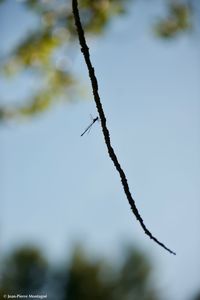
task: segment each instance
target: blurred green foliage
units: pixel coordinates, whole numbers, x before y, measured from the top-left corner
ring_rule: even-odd
[[[69,44],[73,46],[75,39],[77,42],[77,37],[75,29],[71,6],[71,1],[56,1],[50,0],[46,1],[40,0],[27,0],[19,3],[19,5],[24,6],[38,16],[38,27],[22,41],[15,48],[1,66],[1,74],[8,77],[15,75],[19,76],[25,71],[29,70],[39,83],[39,87],[35,94],[30,96],[24,103],[19,105],[5,106],[0,106],[0,118],[11,118],[21,116],[31,116],[44,111],[50,107],[55,102],[62,100],[68,100],[73,99],[73,94],[77,83],[68,65],[66,65],[65,60],[58,65],[59,50],[64,48],[66,60],[68,54],[66,49]],[[111,19],[115,16],[124,12],[125,4],[130,0],[80,0],[80,8],[82,20],[87,33],[93,35],[97,35],[102,33]]]
[[[120,270],[119,274],[119,278],[118,282],[121,284],[117,284],[117,290],[118,300],[123,299],[125,300],[134,299],[151,300],[158,299],[158,295],[157,297],[154,286],[151,286],[149,279],[151,275],[151,266],[147,258],[141,252],[137,251],[130,251],[127,255],[125,260]],[[132,295],[132,297],[129,296]],[[134,267],[134,272],[133,270]]]
[[[56,1],[52,0],[24,0],[17,3],[29,10],[38,17],[38,25],[32,33],[28,32],[26,37],[15,47],[4,61],[1,61],[1,75],[7,78],[20,75],[28,71],[35,79],[38,83],[38,87],[36,91],[30,93],[30,96],[19,104],[6,105],[0,104],[0,120],[14,118],[24,116],[33,116],[39,113],[46,111],[51,105],[60,101],[73,100],[77,90],[78,83],[69,66],[68,59],[68,46],[73,47],[75,40],[77,43],[77,35],[75,29],[70,0],[65,1],[61,0]],[[81,18],[85,30],[88,34],[96,36],[103,33],[110,21],[116,16],[128,11],[128,7],[132,4],[133,0],[79,0]],[[199,0],[178,0],[176,1],[166,0],[166,17],[164,17],[155,25],[155,31],[159,37],[166,38],[172,38],[183,32],[187,31],[192,28],[193,14],[192,4]],[[61,49],[63,54],[61,60],[58,59]],[[0,0],[5,4],[10,0]],[[134,0],[137,1],[145,1],[143,0]]]
[[[104,259],[95,260],[85,253],[81,247],[75,248],[72,257],[68,264],[60,266],[51,266],[40,251],[35,248],[25,247],[13,252],[3,263],[3,269],[1,275],[0,291],[1,295],[6,294],[48,294],[48,299],[57,300],[149,300],[155,300],[159,299],[156,290],[155,286],[152,280],[152,269],[148,258],[138,250],[134,248],[130,248],[124,252],[123,259],[120,264],[119,261],[115,262],[109,263]]]
[[[186,5],[188,4],[172,2],[169,6],[169,15],[164,19],[158,22],[156,26],[156,31],[159,36],[165,38],[170,38],[174,37],[178,34],[187,30],[191,28],[192,24],[191,19],[192,12],[190,6]]]
[[[67,283],[65,289],[65,295],[64,299],[77,300],[87,299],[100,300],[104,300],[113,299],[112,295],[113,289],[113,283],[109,281],[109,277],[107,280],[103,280],[103,277],[101,273],[105,267],[102,262],[91,262],[82,251],[80,247],[79,249],[75,249],[74,255],[73,256],[68,270]]]
[[[23,294],[27,294],[31,292],[34,293],[41,289],[45,281],[47,274],[47,269],[48,269],[46,260],[40,252],[35,248],[27,247],[15,251],[14,253],[9,256],[3,264],[3,268],[1,276],[0,288],[1,294],[15,294],[19,293]]]

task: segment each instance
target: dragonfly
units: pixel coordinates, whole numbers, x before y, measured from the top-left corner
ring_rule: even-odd
[[[93,125],[98,119],[99,121],[99,117],[98,116],[94,118],[92,118],[92,121],[87,127],[81,135],[82,137],[86,132],[90,132],[89,131]]]

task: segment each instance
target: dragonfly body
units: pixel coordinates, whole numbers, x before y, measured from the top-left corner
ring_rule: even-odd
[[[82,137],[89,129],[90,131],[90,129],[94,123],[98,120],[98,117],[94,118],[92,122],[91,122],[89,126],[88,124],[88,126],[85,130],[81,135]]]

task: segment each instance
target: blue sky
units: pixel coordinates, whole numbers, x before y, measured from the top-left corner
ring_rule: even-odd
[[[80,138],[80,134],[89,123],[89,113],[96,115],[85,64],[77,46],[72,68],[73,72],[81,79],[87,93],[74,103],[56,106],[46,114],[24,123],[8,124],[0,127],[0,163],[2,167],[0,172],[1,206],[1,247],[4,252],[20,244],[34,242],[40,245],[53,260],[69,254],[74,242],[81,241],[91,252],[104,255],[110,258],[118,257],[124,244],[128,242],[138,245],[148,253],[154,262],[156,279],[167,300],[189,300],[200,286],[199,277],[200,264],[199,259],[200,243],[199,232],[200,223],[199,212],[200,140],[199,135],[200,91],[199,86],[200,68],[198,36],[183,36],[171,42],[166,42],[156,39],[151,31],[150,20],[163,9],[160,5],[156,9],[145,3],[130,8],[129,12],[125,17],[113,21],[105,35],[96,41],[89,39],[91,55],[99,81],[100,93],[108,121],[113,145],[127,175],[131,191],[148,228],[164,243],[178,253],[174,258],[147,238],[144,234],[131,212],[114,168],[108,157],[99,125],[94,125],[89,135]],[[0,38],[4,40],[0,53],[4,53],[17,41],[26,23],[26,29],[35,25],[35,19],[27,16],[17,3],[10,2],[0,8],[0,18],[4,28]],[[4,99],[19,97],[26,94],[31,85],[31,80],[27,79],[25,88],[22,79],[9,85],[1,81],[0,86]]]

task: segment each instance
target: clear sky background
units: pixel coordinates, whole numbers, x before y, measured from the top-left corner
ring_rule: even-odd
[[[162,41],[154,37],[151,26],[154,17],[162,11],[162,5],[152,6],[145,3],[131,6],[128,14],[113,21],[103,37],[97,40],[89,40],[91,55],[99,82],[101,96],[110,129],[113,146],[126,173],[133,196],[147,226],[158,239],[177,252],[177,256],[172,256],[154,243],[145,235],[131,212],[118,178],[106,150],[99,124],[94,125],[89,135],[80,138],[80,134],[90,122],[89,113],[96,115],[85,64],[79,50],[78,42],[74,49],[75,53],[71,68],[82,81],[87,93],[74,103],[55,106],[47,113],[23,123],[2,125],[0,129],[0,147],[1,233],[1,249],[3,253],[18,245],[29,242],[39,244],[53,261],[69,254],[75,242],[80,240],[92,253],[102,254],[109,258],[118,257],[125,243],[136,244],[146,251],[152,259],[155,269],[155,278],[166,300],[187,300],[200,289],[200,237],[199,233],[200,223],[199,185],[200,171],[200,123],[199,119],[200,107],[200,56],[198,35],[185,35],[169,42]],[[0,7],[1,37],[0,53],[4,55],[28,29],[35,25],[35,18],[27,14],[15,0]],[[0,86],[2,101],[24,97],[35,84],[31,78],[21,79],[8,84],[1,80]]]

